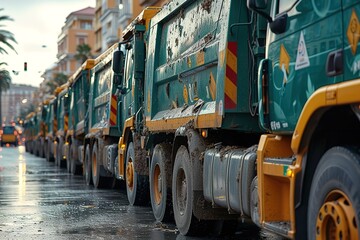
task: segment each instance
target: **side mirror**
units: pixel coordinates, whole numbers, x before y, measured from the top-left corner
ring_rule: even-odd
[[[265,0],[247,0],[247,7],[252,10],[262,9],[266,9],[267,7],[267,1]]]
[[[273,33],[278,34],[284,33],[286,31],[287,23],[288,14],[286,12],[282,14],[277,16],[271,23],[270,21],[270,28]]]
[[[123,73],[124,63],[124,53],[122,51],[118,50],[113,53],[113,62],[112,69],[116,74],[120,74]]]
[[[269,14],[265,12],[268,8],[268,1],[266,0],[247,0],[247,8],[257,13],[263,17],[270,23],[272,22],[272,19]]]

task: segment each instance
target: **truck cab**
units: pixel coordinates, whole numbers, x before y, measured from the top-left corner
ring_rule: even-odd
[[[259,91],[259,115],[262,128],[269,133],[262,135],[258,149],[258,164],[259,224],[265,228],[290,238],[303,239],[331,239],[335,236],[339,239],[359,239],[360,233],[359,229],[360,185],[358,180],[360,175],[360,159],[358,151],[359,143],[356,136],[360,134],[359,113],[360,92],[358,43],[360,4],[356,1],[336,1],[284,0],[263,1],[247,0],[248,7],[266,18],[268,22],[266,56],[259,69],[258,87]]]

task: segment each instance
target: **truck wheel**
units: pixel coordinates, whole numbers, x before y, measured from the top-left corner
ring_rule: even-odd
[[[58,146],[57,152],[58,162],[59,165],[57,165],[61,168],[65,168],[66,166],[66,162],[63,157],[63,147],[64,145],[63,140],[60,140]]]
[[[128,147],[125,166],[126,172],[126,187],[128,200],[131,206],[132,205],[143,205],[147,204],[149,191],[148,180],[146,176],[141,176],[136,173],[134,168],[135,154],[134,149],[133,142],[130,142],[128,146]]]
[[[319,163],[313,178],[309,197],[308,218],[307,226],[308,230],[308,239],[359,239],[360,235],[360,224],[359,220],[360,212],[360,184],[359,180],[360,172],[360,156],[358,151],[352,148],[338,147],[333,147],[323,155]]]
[[[177,227],[182,235],[192,235],[195,231],[199,222],[193,215],[193,208],[192,204],[193,198],[192,175],[192,171],[189,153],[185,146],[181,146],[178,150],[176,154],[173,172],[172,179],[172,197],[174,216],[175,221]]]
[[[66,158],[66,168],[68,173],[71,173],[71,167],[72,157],[71,157],[72,155],[70,153],[71,145],[69,144],[67,145]]]
[[[53,154],[51,152],[51,143],[52,145],[51,141],[47,141],[45,145],[46,145],[46,160],[49,162],[53,162],[54,160]]]
[[[43,158],[45,157],[44,146],[44,142],[43,138],[41,138],[40,145],[40,157]]]
[[[100,159],[98,157],[97,143],[93,147],[91,161],[92,161],[91,166],[92,164],[92,178],[95,188],[105,188],[109,187],[110,183],[110,180],[112,180],[112,178],[106,177],[101,176],[101,172],[105,171],[104,170],[103,167],[100,163]]]
[[[50,161],[49,157],[48,146],[48,142],[45,142],[44,145],[44,152],[46,161],[49,162]]]
[[[60,143],[58,142],[56,145],[56,154],[54,154],[55,156],[54,155],[55,159],[55,165],[60,168],[60,158],[59,147]]]
[[[36,140],[34,146],[35,144],[34,155],[38,157],[40,156],[40,145],[39,147],[40,143],[38,140]],[[16,142],[15,141],[14,146],[16,146]]]
[[[91,185],[92,183],[92,172],[91,161],[90,146],[88,145],[86,145],[85,155],[84,170],[85,172],[84,177],[85,175],[85,181],[87,185]]]
[[[73,175],[80,175],[82,172],[81,165],[78,165],[76,161],[73,156],[74,156],[74,146],[70,145],[69,153],[70,161],[70,173]]]
[[[170,221],[173,217],[172,200],[170,184],[171,184],[171,175],[172,171],[171,166],[171,146],[168,144],[159,144],[155,146],[151,162],[149,180],[150,178],[150,191],[151,203],[154,216],[157,221]]]

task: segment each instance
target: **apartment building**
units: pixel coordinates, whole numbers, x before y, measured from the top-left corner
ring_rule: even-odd
[[[95,34],[93,24],[93,20],[95,16],[95,9],[91,7],[89,7],[70,13],[67,17],[64,25],[58,38],[58,51],[57,55],[58,63],[58,71],[66,75],[70,76],[81,66],[82,62],[76,60],[74,56],[76,55],[77,51],[77,46],[83,44],[88,44],[92,49],[92,54],[95,55],[95,49],[92,47],[95,46]]]
[[[117,42],[121,39],[122,32],[126,27],[145,7],[150,6],[161,6],[165,4],[169,0],[96,0],[95,13],[95,18],[94,23],[96,40],[95,49],[98,56],[112,45]]]

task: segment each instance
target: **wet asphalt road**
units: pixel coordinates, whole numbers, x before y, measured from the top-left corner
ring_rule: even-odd
[[[25,152],[24,146],[16,147],[6,147],[0,148],[0,239],[126,239],[152,239],[156,240],[167,239],[187,240],[192,239],[282,239],[267,232],[260,232],[254,228],[247,227],[237,230],[236,235],[226,236],[209,236],[198,238],[181,236],[177,231],[174,224],[163,225],[155,222],[150,207],[129,206],[125,190],[113,189],[100,190],[85,185],[82,176],[73,176],[58,168],[52,163]]]

